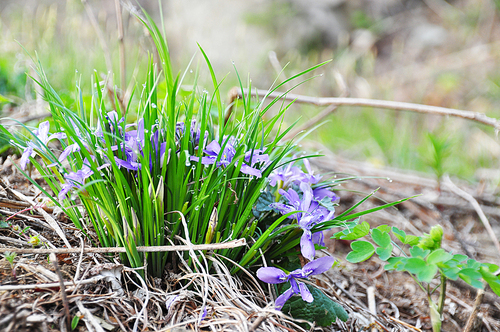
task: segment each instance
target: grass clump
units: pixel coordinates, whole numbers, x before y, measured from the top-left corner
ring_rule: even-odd
[[[176,74],[171,65],[167,42],[150,17],[144,12],[144,18],[137,16],[148,29],[155,43],[161,63],[161,69],[150,59],[145,84],[135,90],[130,102],[122,109],[114,109],[111,105],[120,105],[116,92],[110,103],[107,82],[94,75],[89,111],[80,89],[75,108],[68,107],[50,84],[40,63],[36,67],[37,83],[43,88],[53,120],[43,122],[34,130],[22,125],[31,135],[23,137],[1,128],[22,151],[20,170],[29,178],[28,168],[35,167],[47,182],[54,196],[31,179],[96,245],[127,248],[120,258],[123,263],[135,268],[148,267],[137,271],[142,276],[163,277],[167,261],[176,268],[176,255],[165,252],[147,252],[136,250],[140,246],[160,246],[174,244],[215,244],[237,239],[246,239],[247,247],[218,249],[211,252],[187,253],[182,257],[188,265],[195,265],[201,255],[216,255],[232,263],[231,274],[239,274],[244,267],[253,270],[265,264],[272,265],[258,269],[257,276],[266,283],[291,285],[275,289],[282,293],[276,300],[276,308],[281,309],[286,301],[298,293],[305,302],[313,303],[317,290],[311,292],[301,280],[328,271],[336,261],[329,257],[316,258],[316,249],[325,247],[323,230],[344,225],[346,221],[401,202],[390,203],[364,212],[350,213],[371,195],[340,215],[335,216],[338,197],[331,188],[348,179],[325,180],[310,168],[307,156],[297,154],[293,142],[279,143],[291,129],[282,127],[283,116],[290,104],[280,104],[281,95],[267,104],[244,95],[229,121],[224,121],[226,112],[221,100],[218,80],[205,53],[201,50],[213,81],[213,92],[197,93],[197,82],[195,77],[191,91],[181,90],[185,75]],[[348,315],[333,302],[322,299],[312,312],[329,310],[328,323],[340,316],[344,321]],[[293,76],[271,89],[270,93],[318,68],[320,64]],[[265,120],[263,116],[271,107],[280,105],[280,110],[273,116]],[[48,145],[52,141],[60,142],[60,150]],[[208,273],[216,273],[208,263]],[[83,205],[85,214],[79,207]]]

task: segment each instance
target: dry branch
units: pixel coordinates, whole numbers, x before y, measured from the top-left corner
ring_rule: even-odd
[[[137,246],[137,252],[167,252],[197,250],[210,250],[225,249],[239,247],[246,245],[246,239],[237,239],[229,242],[213,244],[194,245],[162,246]],[[56,249],[36,248],[30,249],[8,248],[0,248],[0,253],[9,252],[14,252],[20,254],[46,254],[55,253],[59,254],[66,253],[82,253],[82,248],[60,248]],[[83,248],[83,254],[84,253],[126,253],[126,247],[111,247],[109,248]]]
[[[328,98],[314,97],[288,93],[284,96],[282,92],[274,92],[270,93],[266,90],[253,89],[250,93],[254,96],[258,96],[262,98],[269,98],[273,99],[282,96],[286,100],[315,105],[320,106],[336,105],[337,106],[358,106],[397,110],[445,116],[452,116],[470,120],[484,124],[500,130],[500,120],[488,117],[483,113],[452,109],[441,107],[402,102],[378,100],[373,99],[357,98],[332,97]],[[238,98],[242,96],[242,89],[237,89]],[[248,89],[243,89],[244,94],[248,93]]]

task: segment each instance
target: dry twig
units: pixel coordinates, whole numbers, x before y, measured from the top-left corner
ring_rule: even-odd
[[[452,109],[441,107],[401,102],[359,98],[346,98],[338,97],[324,98],[307,96],[295,94],[285,94],[281,92],[274,92],[270,93],[266,90],[253,89],[250,93],[254,96],[264,97],[273,99],[280,97],[290,101],[295,100],[296,103],[305,103],[320,106],[327,106],[331,105],[342,106],[358,106],[397,110],[445,116],[453,116],[478,122],[492,127],[500,131],[500,121],[496,119],[488,117],[483,113]],[[236,88],[232,93],[236,93],[239,98],[242,94],[241,89]],[[243,93],[246,94],[250,91],[243,89]]]
[[[479,217],[492,241],[495,245],[497,249],[497,254],[500,255],[500,243],[497,238],[487,218],[476,199],[474,197],[458,187],[450,180],[449,176],[446,175],[443,182],[448,188],[459,196],[470,202],[472,206],[473,206]]]
[[[165,252],[182,251],[197,250],[213,250],[240,247],[246,245],[246,239],[237,239],[229,242],[213,244],[194,245],[188,246],[190,245],[154,246],[137,246],[137,252]],[[0,253],[7,252],[14,252],[20,254],[30,254],[71,253],[81,253],[83,248],[61,248],[53,249],[39,248],[29,249],[7,248],[0,248]],[[127,248],[121,247],[110,247],[108,248],[84,248],[82,253],[125,253]]]

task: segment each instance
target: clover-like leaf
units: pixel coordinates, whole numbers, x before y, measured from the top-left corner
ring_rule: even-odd
[[[391,227],[387,225],[381,225],[375,228],[379,230],[380,230],[380,231],[385,233],[389,233],[391,229]]]
[[[410,273],[415,274],[420,281],[427,282],[431,282],[438,270],[437,265],[433,264],[429,264],[419,257],[413,257],[407,259],[404,269]]]
[[[442,268],[441,271],[445,276],[447,278],[453,280],[457,280],[459,275],[458,276],[458,271],[459,273],[460,269],[456,267],[448,267],[446,268]]]
[[[497,276],[492,273],[496,271],[497,270],[492,271],[490,265],[495,265],[493,264],[484,264],[482,265],[479,271],[481,274],[483,278],[489,285],[493,291],[493,292],[499,296],[500,296],[500,276]]]
[[[437,265],[433,264],[426,264],[426,267],[417,274],[418,281],[419,280],[425,282],[430,283],[435,276],[438,270],[438,269]]]
[[[406,234],[403,230],[399,230],[396,226],[392,227],[392,231],[395,236],[404,244],[405,242]]]
[[[430,250],[427,249],[425,250],[419,247],[415,246],[411,248],[410,249],[410,253],[412,257],[419,257],[423,259],[430,253]]]
[[[403,270],[407,260],[407,258],[403,257],[391,257],[387,259],[388,265],[387,263],[384,267],[385,270],[395,270],[401,271]]]
[[[472,269],[477,270],[481,267],[482,264],[473,259],[468,259],[465,267],[468,268]]]
[[[392,244],[388,245],[390,246],[384,247],[379,247],[375,250],[380,259],[384,261],[391,257],[392,252],[393,248]]]
[[[351,243],[351,247],[353,251],[349,253],[346,257],[346,260],[352,263],[358,263],[364,261],[368,259],[372,256],[375,251],[375,247],[369,242],[365,241],[356,241]]]
[[[369,233],[370,227],[370,226],[366,221],[355,226],[351,229],[347,229],[341,232],[336,233],[332,238],[346,240],[355,240],[365,236]]]
[[[467,260],[468,258],[468,256],[459,254],[455,254],[454,256],[453,254],[453,259],[457,261],[459,263]]]
[[[448,261],[449,260],[453,258],[453,254],[448,253],[443,249],[437,249],[430,253],[428,257],[427,258],[427,262],[430,264],[435,264]]]
[[[459,277],[467,283],[474,287],[481,289],[483,289],[484,285],[480,280],[482,276],[480,272],[478,272],[478,269],[470,268],[465,268],[459,271]]]
[[[376,228],[372,230],[371,236],[375,243],[381,247],[385,248],[391,245],[391,240],[390,236],[387,232],[383,232]]]

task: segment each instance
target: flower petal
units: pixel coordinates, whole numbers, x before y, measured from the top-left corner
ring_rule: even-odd
[[[289,277],[288,276],[285,272],[277,268],[273,267],[262,267],[257,270],[257,276],[261,281],[272,284],[277,284],[282,283],[287,281]]]
[[[61,154],[58,159],[59,162],[61,162],[65,160],[69,155],[71,153],[75,152],[80,151],[80,146],[76,143],[75,143],[66,147]]]
[[[262,175],[261,171],[255,168],[249,166],[245,164],[243,164],[240,170],[241,170],[242,173],[254,176],[258,178],[260,178]]]
[[[32,156],[33,152],[33,147],[29,146],[24,150],[24,151],[21,157],[20,162],[20,166],[22,170],[26,170],[25,169],[29,160],[29,157]]]
[[[123,167],[129,170],[136,171],[140,168],[141,165],[138,163],[134,162],[130,162],[120,159],[119,158],[115,156],[114,158],[116,163],[119,167]]]
[[[63,184],[61,190],[58,194],[58,199],[61,200],[65,199],[69,191],[73,186],[70,182]]]
[[[219,143],[215,140],[206,146],[206,147],[204,151],[206,153],[213,156],[217,156],[219,153],[221,149]]]
[[[308,230],[304,230],[304,232],[302,236],[301,237],[300,243],[301,249],[301,254],[306,258],[312,261],[314,258],[315,254],[315,250],[314,245],[312,241],[312,235],[310,231]]]
[[[306,264],[303,268],[304,274],[307,276],[313,275],[317,275],[327,271],[332,267],[335,262],[335,258],[327,256],[326,257],[322,257],[312,261]]]
[[[57,133],[55,133],[49,136],[46,142],[43,143],[48,143],[50,141],[54,139],[65,139],[67,137],[65,133],[61,132]]]
[[[320,232],[313,233],[312,238],[313,243],[321,246],[325,246],[324,240],[324,236],[323,231],[318,231]]]
[[[284,292],[276,299],[275,304],[275,309],[277,310],[281,310],[283,306],[286,302],[294,293],[294,292],[291,286],[289,289],[288,289]]]
[[[298,284],[301,296],[303,300],[309,303],[313,302],[314,298],[305,284],[301,282],[298,282]]]

